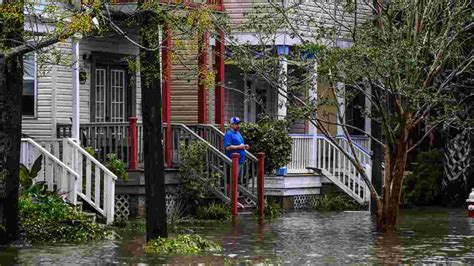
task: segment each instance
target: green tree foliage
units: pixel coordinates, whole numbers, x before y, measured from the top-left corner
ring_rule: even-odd
[[[198,235],[178,235],[174,238],[157,238],[149,241],[145,248],[145,252],[148,253],[173,254],[196,254],[208,252],[212,252],[221,251],[222,247],[218,244],[203,238]]]
[[[470,126],[455,117],[458,106],[453,104],[454,96],[450,86],[455,78],[473,69],[472,38],[472,4],[470,0],[452,1],[401,0],[397,1],[378,1],[375,6],[359,1],[356,6],[344,4],[347,0],[332,5],[313,0],[303,6],[299,3],[287,3],[269,2],[247,16],[247,20],[242,27],[242,31],[253,32],[258,39],[257,45],[245,45],[234,48],[236,64],[244,71],[260,77],[281,95],[286,97],[298,116],[307,119],[342,152],[369,187],[371,195],[377,206],[377,227],[385,231],[393,231],[397,222],[399,204],[408,152],[412,151],[426,136],[412,142],[414,129],[425,124],[431,129],[445,122],[462,126]],[[346,138],[350,140],[349,131],[354,129],[344,121],[344,110],[336,99],[351,101],[355,93],[361,94],[372,103],[372,110],[364,110],[364,114],[372,119],[372,123],[381,123],[383,138],[373,141],[373,145],[383,144],[385,168],[382,193],[377,193],[359,159],[340,146],[327,128],[327,124],[340,124]],[[283,30],[300,45],[292,48],[289,55],[278,55],[274,46],[277,37]],[[317,65],[317,82],[327,84],[329,97],[315,98],[302,92],[315,91],[315,65]],[[334,123],[315,113],[322,105],[333,105],[340,119]],[[279,66],[283,58],[290,64],[306,72],[300,77],[290,74],[282,74]],[[302,9],[308,5],[312,5],[329,17],[329,21],[321,21],[314,15],[306,15],[307,10]],[[370,9],[372,13],[361,16],[357,23],[349,24],[344,18],[353,17],[357,7]],[[352,44],[342,48],[339,41],[352,39]]]
[[[259,152],[265,152],[265,171],[268,173],[273,173],[280,167],[284,166],[290,162],[291,158],[291,138],[288,134],[288,123],[284,120],[279,120],[263,119],[256,123],[243,123],[240,130],[246,144],[249,144],[251,153],[256,154]]]

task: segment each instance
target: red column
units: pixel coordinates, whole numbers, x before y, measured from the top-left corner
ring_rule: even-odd
[[[136,170],[138,169],[137,152],[137,117],[130,117],[129,120],[129,124],[130,144],[130,150],[131,148],[129,159],[129,169],[132,170]]]
[[[169,24],[165,24],[164,28],[162,56],[163,67],[162,72],[163,81],[162,94],[162,104],[163,122],[167,124],[164,143],[165,156],[165,160],[168,167],[172,167],[172,142],[171,144],[172,137],[171,124],[171,100],[170,93],[171,87],[170,83],[171,79],[171,68],[172,68],[170,51],[172,47],[172,33]]]
[[[215,81],[215,123],[220,125],[221,131],[224,131],[224,96],[225,74],[225,36],[223,30],[219,30],[219,41],[216,40],[215,53],[216,70],[217,70]]]
[[[198,78],[198,123],[203,124],[207,124],[208,122],[207,97],[207,93],[206,82],[208,74],[208,56],[209,36],[209,32],[205,31],[201,36],[199,42],[199,48],[198,69],[199,73]]]
[[[238,188],[237,190],[238,185],[239,169],[239,161],[240,155],[237,153],[233,153],[232,156],[232,167],[231,188],[231,212],[234,219],[237,215],[238,195]]]
[[[257,185],[258,215],[259,219],[262,219],[264,216],[264,160],[265,154],[261,152],[257,154],[258,161],[257,176],[258,176]]]

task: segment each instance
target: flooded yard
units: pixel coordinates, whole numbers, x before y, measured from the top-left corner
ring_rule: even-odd
[[[0,265],[19,264],[101,264],[105,263],[120,264],[179,264],[200,263],[220,265],[225,264],[253,264],[257,263],[274,264],[292,264],[296,265],[320,263],[342,264],[349,263],[459,263],[474,264],[474,219],[467,218],[466,211],[462,209],[428,209],[423,211],[405,210],[401,212],[399,231],[392,235],[386,235],[376,232],[374,222],[368,212],[292,212],[284,214],[281,218],[258,225],[256,220],[249,218],[242,218],[234,225],[230,223],[215,223],[183,224],[179,225],[178,231],[197,233],[222,245],[224,249],[222,253],[193,256],[165,256],[144,254],[143,249],[145,242],[144,233],[138,230],[116,229],[116,239],[82,245],[35,245],[31,248],[0,250]]]

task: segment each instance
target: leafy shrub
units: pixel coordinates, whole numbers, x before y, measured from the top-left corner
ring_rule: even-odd
[[[167,222],[170,224],[174,224],[180,221],[184,216],[186,209],[186,207],[184,201],[181,199],[177,199],[173,205],[168,208],[166,213],[167,215]]]
[[[210,196],[208,188],[211,187],[216,187],[219,177],[215,175],[208,177],[205,172],[205,154],[207,148],[204,143],[198,142],[194,142],[187,144],[181,141],[180,145],[179,154],[182,163],[179,168],[179,176],[183,183],[181,188],[183,191],[183,195],[186,195],[190,199],[197,201],[199,201]]]
[[[112,153],[106,155],[106,162],[105,166],[113,173],[119,178],[121,178],[126,181],[128,180],[129,176],[126,170],[125,169],[125,165],[123,161],[118,158],[116,154]]]
[[[197,216],[199,219],[208,220],[230,220],[232,216],[231,213],[231,209],[229,205],[222,203],[210,203],[209,205],[199,206],[198,205],[197,212]]]
[[[311,209],[319,211],[354,211],[361,210],[364,208],[356,202],[349,196],[345,194],[341,193],[328,193],[328,194],[315,198],[311,199],[309,203]]]
[[[435,151],[421,152],[417,155],[416,160],[417,164],[414,172],[404,178],[402,197],[402,204],[406,206],[409,205],[427,205],[440,203],[443,173],[443,168],[442,164],[443,154],[441,151],[433,150]]]
[[[282,215],[282,210],[281,206],[279,202],[273,198],[268,198],[265,203],[264,210],[264,217],[270,219],[276,218]],[[257,210],[256,210],[257,212],[259,211]]]
[[[20,225],[25,232],[27,240],[31,242],[50,242],[54,243],[61,242],[84,242],[103,239],[107,237],[110,233],[104,226],[93,222],[91,218],[80,212],[63,202],[61,198],[52,195],[42,198],[35,198],[28,196],[20,196],[19,203]]]
[[[287,122],[283,120],[262,119],[257,123],[243,123],[241,127],[240,131],[245,141],[245,143],[250,145],[250,152],[254,154],[261,152],[265,152],[265,172],[272,173],[277,169],[288,164],[291,160],[291,138],[288,134],[288,129]]]
[[[25,189],[31,186],[33,182],[33,179],[36,178],[40,170],[41,170],[42,164],[43,155],[41,155],[37,157],[30,170],[25,165],[21,164],[20,165],[19,174],[20,184],[21,189]]]
[[[145,248],[145,253],[181,254],[195,254],[203,252],[217,251],[221,251],[222,247],[218,244],[203,238],[198,235],[193,235],[183,234],[173,238],[159,238],[149,241]]]

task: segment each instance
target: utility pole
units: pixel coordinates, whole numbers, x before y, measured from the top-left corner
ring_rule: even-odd
[[[161,81],[158,74],[160,70],[159,62],[160,56],[159,50],[155,51],[140,49],[140,63],[142,102],[143,132],[144,141],[145,167],[146,213],[146,233],[148,241],[158,237],[167,237],[166,205],[165,194],[164,161],[163,146],[162,142],[163,138],[162,130]],[[153,20],[153,14],[149,13],[140,23],[140,28],[141,44],[145,47],[150,47],[150,27],[159,27]],[[143,4],[143,0],[140,0],[139,5]],[[158,41],[158,34],[155,36]],[[152,71],[157,73],[149,73]]]

